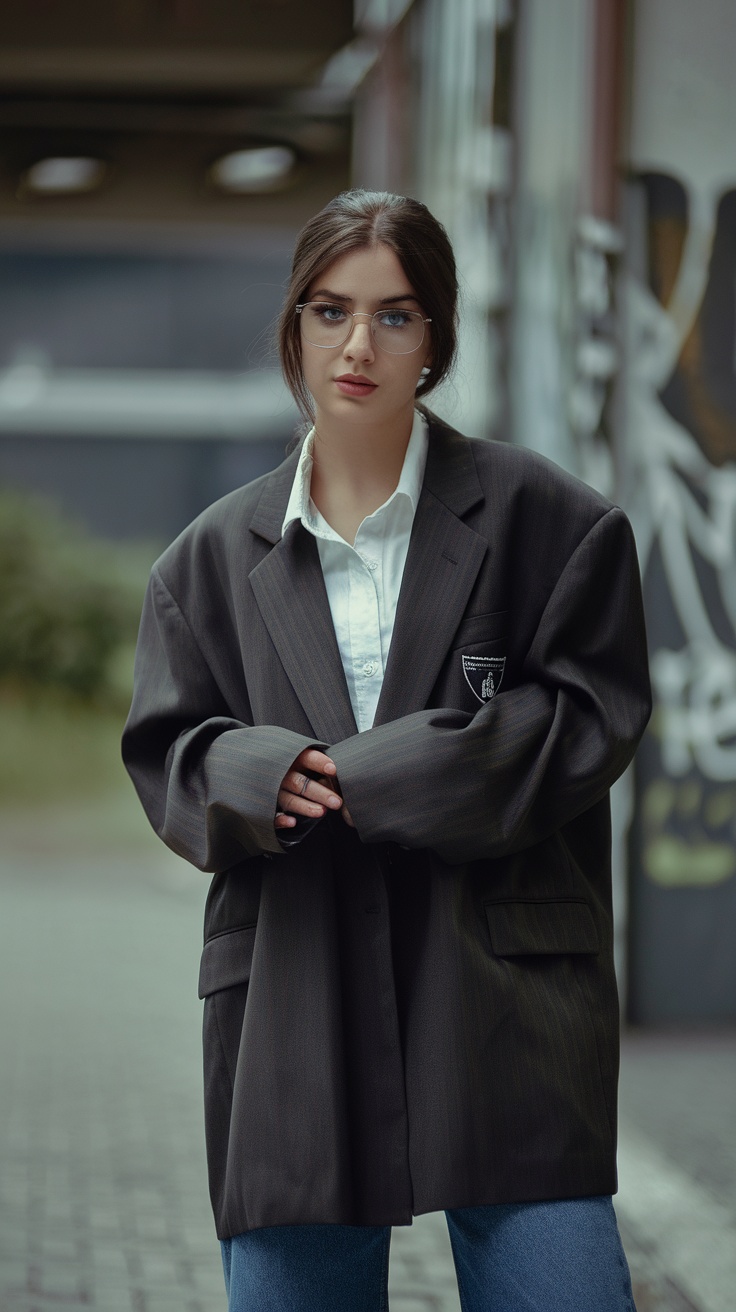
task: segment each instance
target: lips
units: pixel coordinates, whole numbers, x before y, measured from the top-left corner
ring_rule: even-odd
[[[356,397],[363,397],[372,393],[375,389],[377,385],[363,375],[346,374],[334,379],[338,388],[343,394]]]

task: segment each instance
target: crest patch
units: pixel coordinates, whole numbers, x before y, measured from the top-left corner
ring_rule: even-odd
[[[473,693],[481,703],[485,703],[494,697],[500,686],[502,680],[506,657],[493,657],[477,656],[462,654],[462,665],[465,678]]]

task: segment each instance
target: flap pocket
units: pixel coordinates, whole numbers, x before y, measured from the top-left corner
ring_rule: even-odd
[[[198,996],[202,998],[217,991],[248,981],[250,974],[256,927],[252,925],[223,933],[209,940],[205,945],[202,953],[200,966]]]
[[[597,953],[599,949],[598,933],[589,904],[579,899],[561,900],[509,900],[485,903],[485,907],[493,952],[500,956],[567,953]]]
[[[507,636],[508,620],[508,610],[465,617],[461,622],[456,632],[452,645],[454,650],[474,643],[489,642],[501,639]]]

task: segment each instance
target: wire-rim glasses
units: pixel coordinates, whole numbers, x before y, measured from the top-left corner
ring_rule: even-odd
[[[336,348],[343,345],[352,334],[355,317],[370,317],[371,334],[377,346],[383,351],[393,354],[409,354],[419,349],[424,341],[426,323],[431,323],[431,319],[423,317],[421,313],[401,308],[387,307],[373,313],[349,311],[342,306],[327,302],[316,301],[298,304],[295,308],[295,313],[300,316],[302,338],[311,345],[321,349]]]

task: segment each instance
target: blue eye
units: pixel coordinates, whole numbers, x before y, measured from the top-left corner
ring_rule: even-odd
[[[321,304],[317,304],[312,307],[316,316],[324,322],[329,323],[342,323],[345,319],[345,313],[343,309],[337,305]]]
[[[382,326],[393,329],[400,329],[405,327],[412,322],[412,316],[410,312],[399,310],[391,310],[381,313],[379,321]]]

